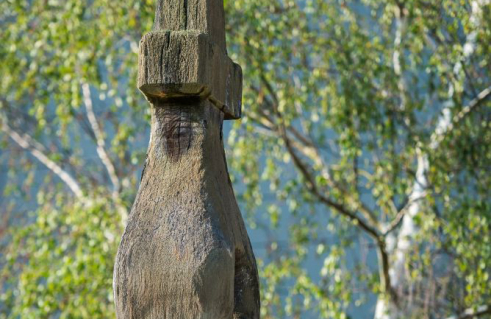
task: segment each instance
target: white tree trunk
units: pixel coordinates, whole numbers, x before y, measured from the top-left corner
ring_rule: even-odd
[[[428,185],[427,174],[429,167],[428,155],[419,148],[418,152],[416,178],[409,199],[409,206],[407,210],[407,214],[403,217],[402,225],[397,235],[390,234],[387,238],[387,245],[390,255],[391,260],[389,273],[393,290],[396,291],[403,289],[405,282],[405,266],[407,262],[407,256],[414,242],[419,230],[416,226],[415,221],[417,216],[420,212],[422,203],[421,199],[425,196],[426,189]],[[442,136],[446,134],[452,127],[452,114],[454,89],[451,85],[449,88],[449,98],[445,104],[430,142],[430,149],[436,150],[439,146]],[[385,295],[378,298],[374,319],[400,319],[407,318],[411,314],[411,310],[403,307],[398,307],[389,297]],[[400,80],[399,88],[405,90],[406,86],[400,67],[400,54],[399,47],[402,41],[402,37],[407,23],[399,12],[397,24],[394,59],[394,69]],[[475,0],[471,2],[472,8],[470,23],[476,28],[478,27],[482,18],[482,7],[490,2],[490,0]],[[464,58],[466,59],[474,53],[476,45],[477,36],[477,32],[472,32],[467,36],[467,40],[464,46]],[[463,62],[458,61],[454,66],[454,73],[459,78]],[[402,97],[402,107],[405,107],[405,99]]]

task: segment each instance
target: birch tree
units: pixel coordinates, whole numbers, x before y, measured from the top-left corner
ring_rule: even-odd
[[[227,153],[233,181],[250,227],[261,279],[261,318],[469,318],[489,315],[491,300],[489,290],[491,254],[490,164],[491,42],[490,2],[486,0],[405,1],[387,0],[290,0],[226,0],[228,55],[244,68],[243,119],[230,128]],[[56,317],[99,318],[113,317],[111,273],[119,233],[140,178],[138,170],[144,160],[147,138],[148,106],[136,89],[135,68],[139,39],[153,24],[154,1],[32,1],[9,0],[0,2],[0,71],[0,112],[4,195],[2,199],[2,216],[27,210],[34,213],[27,226],[13,230],[2,263],[3,296],[0,311],[9,317],[42,318]],[[33,209],[19,206],[19,198],[36,203]]]
[[[489,243],[490,210],[487,172],[490,163],[489,126],[491,83],[489,76],[489,1],[319,1],[291,2],[235,1],[230,7],[241,12],[237,17],[239,27],[229,31],[243,41],[236,46],[248,67],[245,71],[250,80],[245,104],[255,110],[246,115],[246,128],[237,127],[229,143],[244,146],[234,150],[233,170],[248,189],[243,195],[251,210],[258,213],[268,205],[269,224],[266,228],[271,262],[263,267],[263,277],[268,278],[264,302],[265,318],[305,315],[307,309],[314,309],[324,318],[360,317],[352,304],[364,305],[372,292],[378,297],[376,307],[365,307],[377,318],[459,318],[489,314]],[[319,260],[317,272],[307,271],[316,256]],[[376,265],[370,266],[371,257],[377,259]],[[283,227],[289,227],[289,234],[282,233]],[[475,235],[483,240],[472,243]],[[258,228],[265,221],[259,217]]]

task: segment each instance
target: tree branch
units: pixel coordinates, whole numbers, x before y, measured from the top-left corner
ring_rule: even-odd
[[[117,175],[115,167],[106,151],[106,147],[103,133],[94,113],[92,100],[91,96],[90,87],[88,83],[83,83],[82,88],[83,96],[89,122],[96,139],[97,149],[97,153],[108,173],[110,178],[113,185],[113,194],[115,197],[119,197],[120,187],[120,181]]]
[[[473,309],[469,309],[465,310],[462,314],[455,316],[449,317],[446,319],[466,319],[477,318],[484,315],[491,314],[491,306],[488,306],[484,305],[479,307],[475,310]]]
[[[393,231],[398,227],[409,210],[412,204],[424,198],[424,196],[422,196],[414,199],[410,199],[404,206],[402,209],[400,209],[396,216],[390,223],[387,227],[383,234],[384,238],[386,236]]]
[[[303,136],[291,126],[286,127],[282,116],[278,109],[279,100],[271,83],[262,75],[261,81],[271,96],[272,96],[273,102],[268,100],[264,100],[276,115],[278,119],[279,124],[275,122],[272,118],[261,109],[259,110],[264,117],[271,123],[272,129],[276,129],[281,138],[283,134],[285,141],[290,142],[290,146],[294,146],[304,155],[314,161],[315,165],[325,168],[321,170],[322,176],[330,183],[330,187],[335,187],[342,192],[356,204],[357,208],[364,216],[364,217],[375,225],[375,229],[380,226],[378,220],[374,213],[362,202],[355,199],[353,197],[350,193],[335,183],[332,179],[329,172],[324,163],[318,149],[311,140],[309,143],[309,138]],[[301,143],[297,143],[289,138],[288,133],[292,134]],[[260,91],[256,88],[254,88],[257,94]],[[284,135],[282,132],[283,129]]]
[[[491,96],[491,86],[490,86],[483,90],[472,100],[457,114],[453,118],[451,122],[448,127],[440,132],[435,132],[432,141],[433,148],[436,148],[460,123],[464,119],[468,116],[480,106],[484,103],[483,102]]]
[[[333,208],[341,214],[348,218],[348,219],[361,228],[366,232],[372,237],[376,239],[380,236],[377,230],[371,226],[363,219],[356,215],[356,213],[350,211],[343,205],[331,199],[320,192],[317,186],[313,177],[306,166],[296,153],[290,143],[285,141],[286,142],[288,151],[292,158],[295,165],[300,171],[302,175],[307,181],[307,186],[309,190],[319,201],[332,208]]]
[[[1,117],[2,122],[1,129],[4,132],[16,143],[22,148],[28,151],[38,160],[62,180],[70,189],[74,193],[77,198],[83,198],[83,193],[81,188],[77,181],[66,171],[60,166],[52,160],[45,154],[44,149],[39,143],[34,140],[27,134],[21,134],[16,131],[9,126],[5,117]]]
[[[317,187],[314,179],[306,166],[299,157],[298,157],[293,148],[290,144],[285,134],[284,139],[289,153],[292,157],[294,163],[307,181],[307,187],[312,194],[322,203],[329,207],[334,209],[339,213],[347,218],[354,224],[364,230],[368,235],[374,239],[377,244],[378,252],[381,263],[380,272],[381,280],[384,291],[389,294],[394,302],[397,302],[397,297],[392,288],[391,280],[389,272],[390,267],[389,262],[389,257],[383,237],[379,234],[378,230],[356,214],[348,209],[343,205],[331,199],[320,192]]]
[[[392,288],[389,270],[389,258],[384,239],[377,228],[378,224],[376,219],[372,212],[361,203],[357,203],[358,208],[366,217],[368,221],[360,217],[357,213],[350,210],[342,204],[326,196],[319,190],[316,182],[306,165],[296,153],[288,134],[289,132],[281,113],[278,111],[279,100],[272,86],[264,76],[261,76],[261,81],[273,99],[273,103],[270,105],[278,119],[278,123],[272,123],[273,127],[277,127],[279,135],[284,141],[288,152],[292,158],[295,166],[299,169],[302,175],[306,180],[308,189],[320,202],[333,209],[350,220],[353,224],[357,226],[374,239],[377,244],[379,256],[381,262],[380,273],[383,291],[389,295],[396,304],[397,302],[397,297]],[[309,157],[313,157],[314,162],[321,166],[324,166],[316,148],[308,145],[303,148],[309,154],[303,154]],[[328,171],[326,169],[325,176],[331,183],[335,183],[330,178]],[[348,198],[352,197],[342,189],[341,191],[346,194]],[[369,221],[374,221],[376,225],[372,226]],[[296,137],[299,141],[303,140]],[[296,136],[293,132],[291,133]]]
[[[323,203],[332,208],[333,208],[367,232],[371,236],[377,240],[380,238],[378,230],[370,225],[364,220],[349,210],[343,205],[331,199],[320,192],[314,179],[307,167],[296,153],[291,141],[288,136],[286,128],[281,115],[275,106],[274,110],[279,120],[279,123],[278,127],[280,136],[284,141],[288,152],[292,158],[295,165],[300,171],[303,176],[307,181],[307,186],[310,192],[318,198]]]

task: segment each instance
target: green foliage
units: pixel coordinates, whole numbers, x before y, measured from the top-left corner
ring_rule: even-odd
[[[112,290],[112,276],[113,262],[119,240],[116,234],[120,234],[122,230],[120,217],[114,208],[104,199],[94,199],[83,204],[73,203],[60,195],[53,199],[46,198],[36,212],[36,221],[29,225],[13,229],[12,242],[7,253],[8,263],[2,274],[8,278],[7,284],[12,287],[1,297],[10,309],[9,318],[109,318],[114,317]],[[51,199],[60,202],[61,206],[51,204]]]
[[[3,75],[0,80],[0,127],[3,119],[15,130],[38,141],[50,160],[64,168],[81,185],[87,197],[82,204],[69,196],[57,177],[53,177],[45,167],[27,152],[19,152],[12,143],[11,152],[2,153],[2,162],[9,165],[8,183],[4,194],[10,203],[27,203],[23,205],[6,205],[5,213],[12,211],[13,220],[20,217],[14,213],[36,204],[39,208],[33,209],[32,224],[12,228],[10,244],[0,260],[3,298],[0,302],[0,316],[11,318],[114,318],[112,295],[112,266],[122,229],[121,217],[132,202],[138,179],[136,174],[145,152],[143,139],[147,125],[147,108],[143,98],[135,88],[138,41],[143,33],[151,28],[153,13],[153,1],[127,1],[123,3],[108,1],[51,0],[35,1],[10,0],[0,2],[0,24],[3,30],[0,35],[0,71]],[[106,150],[115,166],[123,187],[114,200],[105,168],[99,161],[95,151],[94,134],[87,122],[81,86],[86,83],[90,84],[96,115],[106,140]],[[2,134],[3,142],[10,141],[7,134]]]
[[[491,138],[489,98],[483,98],[467,113],[467,109],[491,83],[491,40],[490,3],[484,0],[407,1],[371,0],[238,0],[226,1],[229,54],[244,68],[244,118],[232,124],[227,151],[234,182],[247,220],[256,233],[265,232],[267,253],[259,261],[262,289],[262,318],[347,318],[355,306],[365,306],[366,313],[374,309],[367,301],[374,295],[389,299],[390,291],[384,286],[381,253],[387,252],[390,267],[395,261],[393,244],[401,230],[401,222],[385,233],[410,203],[422,157],[428,161],[424,196],[418,200],[414,234],[403,268],[405,283],[397,287],[406,318],[443,317],[491,303],[489,288],[491,264],[491,208],[490,197]],[[36,202],[32,224],[12,230],[7,262],[2,273],[4,296],[0,309],[9,318],[112,318],[111,282],[112,264],[120,231],[120,219],[133,201],[146,146],[148,122],[148,106],[135,87],[138,41],[151,27],[155,1],[8,0],[0,2],[0,130],[3,118],[17,132],[25,133],[42,145],[47,156],[74,177],[92,203],[81,203],[72,197],[56,175],[50,173],[29,151],[21,150],[6,133],[0,135],[3,145],[13,151],[0,154],[0,159],[9,169],[3,197],[10,203]],[[122,186],[115,193],[106,169],[97,156],[94,132],[88,123],[81,86],[88,82],[108,151]],[[455,123],[441,135],[437,129],[445,115]],[[5,205],[5,212],[21,209],[15,205]]]
[[[405,286],[393,289],[419,292],[412,303],[402,294],[399,305],[409,309],[404,318],[421,318],[429,315],[444,316],[491,302],[491,296],[482,288],[489,285],[491,253],[484,247],[489,240],[489,169],[491,154],[489,129],[490,113],[487,97],[463,119],[456,121],[435,148],[433,140],[445,113],[455,121],[476,96],[491,85],[489,51],[491,31],[487,16],[491,5],[483,1],[478,12],[477,1],[443,1],[432,3],[421,1],[227,1],[231,22],[228,32],[237,58],[245,70],[246,83],[244,95],[245,119],[235,125],[229,140],[232,171],[246,189],[242,195],[255,215],[270,221],[265,230],[276,248],[282,233],[269,228],[279,224],[289,228],[289,243],[271,257],[271,273],[264,274],[263,315],[267,318],[283,317],[282,309],[291,317],[312,309],[324,318],[346,316],[349,305],[358,304],[373,292],[383,295],[389,293],[382,285],[379,269],[366,265],[363,259],[355,260],[355,266],[343,270],[344,255],[358,253],[364,246],[351,238],[367,239],[380,250],[379,235],[388,248],[389,262],[394,262],[393,247],[400,225],[384,237],[384,231],[408,204],[414,186],[420,153],[428,155],[429,165],[426,178],[429,185],[414,217],[417,226],[403,271],[409,274]],[[319,242],[330,249],[320,249],[320,260],[324,259],[324,267],[300,275],[299,270],[311,267],[315,249]],[[299,284],[303,287],[301,295],[305,302],[292,303]],[[372,225],[378,237],[360,228],[360,221]],[[338,205],[360,217],[359,221],[348,218]],[[337,289],[334,278],[340,278],[343,289]],[[272,272],[283,276],[269,280]],[[328,280],[320,280],[329,268]],[[398,24],[403,24],[398,41]],[[424,309],[425,297],[431,309]]]

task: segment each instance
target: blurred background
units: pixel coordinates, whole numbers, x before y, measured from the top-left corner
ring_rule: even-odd
[[[244,70],[243,119],[225,126],[227,158],[235,189],[258,262],[261,279],[262,318],[364,318],[387,319],[410,318],[491,318],[491,41],[491,0],[226,0],[228,53]],[[152,28],[155,0],[1,0],[0,9],[0,318],[115,318],[112,293],[112,267],[126,217],[135,198],[149,137],[149,106],[136,87],[138,40]]]

